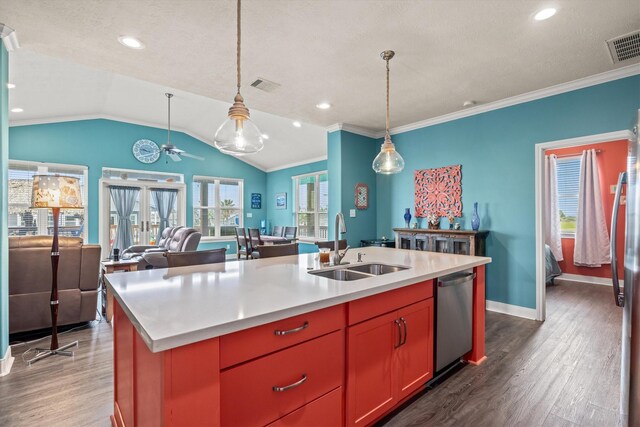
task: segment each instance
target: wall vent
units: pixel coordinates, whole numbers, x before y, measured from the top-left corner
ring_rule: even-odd
[[[631,59],[640,56],[640,30],[638,30],[606,41],[613,61],[613,63],[616,63]]]
[[[251,83],[251,86],[264,91],[267,92],[272,92],[276,90],[276,89],[282,85],[262,78],[258,78],[258,79]]]

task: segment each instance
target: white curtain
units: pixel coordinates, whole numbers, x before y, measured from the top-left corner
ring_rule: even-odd
[[[554,256],[557,261],[562,261],[563,257],[561,241],[560,216],[559,213],[557,180],[557,156],[553,154],[545,157],[545,185],[544,189],[545,195],[545,206],[544,215],[546,227],[545,232],[545,242],[549,247]]]
[[[599,173],[595,149],[583,151],[581,160],[576,231],[575,239],[574,260],[574,265],[593,267],[599,267],[603,264],[610,264],[610,244],[600,186]]]

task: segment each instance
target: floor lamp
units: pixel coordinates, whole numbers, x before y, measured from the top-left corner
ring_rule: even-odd
[[[73,356],[73,352],[64,350],[78,345],[78,340],[60,347],[58,343],[57,330],[58,306],[59,306],[57,281],[59,256],[58,231],[60,209],[83,209],[82,203],[81,192],[78,178],[58,175],[35,175],[33,181],[32,208],[51,208],[53,215],[53,238],[51,252],[52,279],[50,300],[51,320],[52,325],[51,344],[49,349],[36,348],[36,356],[29,360],[29,364],[53,355]]]

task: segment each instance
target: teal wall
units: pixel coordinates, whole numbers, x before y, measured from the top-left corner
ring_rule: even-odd
[[[392,236],[392,227],[402,226],[404,209],[410,206],[413,215],[414,198],[413,174],[415,170],[458,164],[462,164],[463,227],[469,229],[473,202],[478,201],[482,229],[490,230],[486,251],[494,260],[487,268],[487,299],[535,309],[535,254],[534,145],[538,143],[633,128],[637,108],[640,108],[640,75],[626,78],[501,109],[391,136],[406,163],[404,171],[397,175],[377,177],[378,200],[386,201],[377,205],[378,235]]]
[[[262,205],[264,210],[266,207],[266,216],[268,220],[267,228],[269,232],[274,225],[290,226],[294,224],[293,205],[293,201],[294,190],[292,177],[294,176],[327,170],[327,161],[326,160],[306,164],[267,173],[266,196],[263,195]],[[275,209],[275,195],[282,192],[287,192],[287,209]],[[299,249],[301,253],[317,252],[317,246],[301,242]],[[329,180],[331,183],[331,178],[329,175]]]
[[[251,193],[266,193],[266,173],[235,158],[221,153],[216,149],[201,141],[181,132],[172,132],[172,142],[180,148],[192,154],[204,157],[205,161],[186,159],[180,162],[167,161],[164,155],[156,163],[149,165],[142,164],[133,157],[131,149],[134,142],[141,138],[151,139],[161,145],[166,139],[166,130],[116,121],[99,119],[13,127],[9,128],[9,158],[13,160],[25,160],[69,164],[88,165],[89,181],[89,242],[98,244],[99,210],[99,181],[104,167],[178,173],[184,174],[187,190],[186,224],[192,225],[192,176],[199,175],[244,179],[245,227],[259,227],[261,219],[265,219],[265,209],[252,210],[250,200]],[[235,252],[235,244],[231,242],[212,242],[200,244],[200,249],[230,246],[229,254]],[[252,213],[253,218],[247,218],[246,213]]]
[[[373,160],[379,149],[379,143],[374,139],[344,131],[336,131],[328,134],[328,165],[330,181],[329,188],[329,236],[333,239],[334,231],[335,216],[339,211],[344,214],[347,233],[343,236],[351,247],[360,247],[360,240],[376,238],[377,231],[377,200],[380,200],[376,193],[376,175],[371,166]],[[365,210],[356,210],[356,218],[350,218],[350,210],[355,208],[355,187],[357,183],[366,183],[369,188],[369,208]]]
[[[8,212],[7,205],[8,201],[7,190],[7,172],[9,139],[8,116],[8,91],[7,87],[8,77],[8,54],[2,42],[0,40],[0,360],[5,356],[8,346],[8,236]]]

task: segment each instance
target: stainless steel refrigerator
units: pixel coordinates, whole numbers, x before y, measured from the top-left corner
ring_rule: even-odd
[[[621,412],[624,417],[628,417],[628,426],[640,425],[640,184],[638,180],[640,172],[640,142],[638,135],[640,128],[640,110],[638,110],[637,124],[634,130],[634,139],[629,142],[628,161],[627,171],[620,173],[614,203],[611,232],[611,253],[613,288],[616,305],[623,308],[622,343],[621,378]],[[619,274],[617,270],[617,260],[619,255],[617,251],[617,236],[618,216],[621,199],[626,196],[626,209],[624,257],[624,283],[623,290],[620,289]]]

